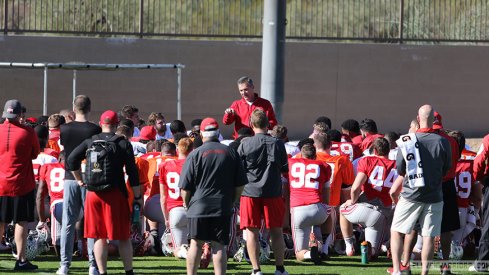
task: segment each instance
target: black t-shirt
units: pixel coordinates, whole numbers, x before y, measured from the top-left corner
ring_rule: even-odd
[[[111,164],[114,165],[113,170],[117,173],[114,180],[114,184],[120,187],[125,191],[124,168],[125,167],[129,180],[131,186],[139,186],[139,182],[138,171],[133,153],[133,149],[131,143],[122,137],[117,143],[119,148],[117,150],[118,154],[117,161]],[[65,165],[70,167],[71,171],[74,171],[80,169],[81,162],[84,158],[87,150],[95,139],[108,140],[115,135],[113,133],[101,133],[88,139],[86,139],[78,146],[73,150],[69,158],[68,157]]]
[[[244,189],[242,196],[266,198],[282,197],[282,190],[281,173],[288,173],[288,159],[284,144],[281,140],[275,138],[267,134],[258,133],[255,136],[244,138],[238,148],[238,153],[242,160],[247,177],[249,182]]]
[[[242,164],[236,151],[218,142],[208,141],[201,146],[190,153],[186,160],[182,170],[179,185],[180,188],[191,193],[191,198],[188,206],[187,217],[195,218],[202,217],[210,217],[231,216],[235,192],[235,188],[247,184],[247,179]]]
[[[90,138],[94,135],[101,133],[101,127],[91,122],[81,122],[73,121],[66,124],[61,125],[60,130],[60,144],[64,147],[65,155],[66,159],[68,159],[72,151],[86,139]],[[70,180],[74,180],[74,178],[70,171],[74,169],[70,169],[69,165],[66,161],[65,166],[65,179]]]

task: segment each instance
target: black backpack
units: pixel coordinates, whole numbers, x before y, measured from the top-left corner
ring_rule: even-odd
[[[101,191],[109,189],[117,185],[116,176],[121,168],[117,163],[120,163],[120,150],[118,144],[119,140],[124,138],[121,136],[115,135],[107,140],[100,139],[96,136],[92,137],[93,140],[86,152],[86,162],[85,181],[87,190],[92,191]]]

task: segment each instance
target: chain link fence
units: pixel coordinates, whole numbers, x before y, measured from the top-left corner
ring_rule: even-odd
[[[202,38],[235,38],[250,39],[261,38],[264,0],[94,0],[0,0],[0,27],[5,34],[26,34],[33,33],[82,35],[91,36],[120,36]],[[317,40],[368,41],[392,43],[400,43],[413,41],[434,42],[489,42],[488,13],[488,0],[287,0],[286,39],[303,40]]]

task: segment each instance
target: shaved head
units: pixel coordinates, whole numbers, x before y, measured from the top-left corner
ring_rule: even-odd
[[[432,106],[430,105],[424,105],[420,107],[418,113],[418,120],[421,128],[432,128],[434,120],[434,111]]]

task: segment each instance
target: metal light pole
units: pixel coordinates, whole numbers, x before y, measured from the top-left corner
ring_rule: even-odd
[[[263,34],[261,80],[261,93],[262,97],[268,99],[272,103],[278,121],[282,121],[282,107],[284,99],[284,64],[285,44],[286,4],[286,0],[265,0],[264,5]]]

